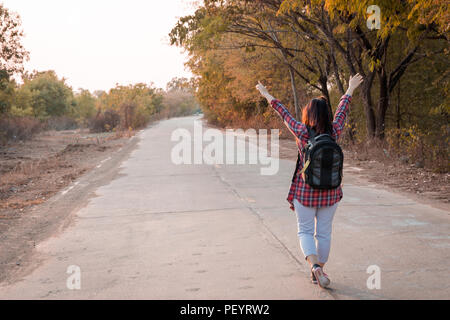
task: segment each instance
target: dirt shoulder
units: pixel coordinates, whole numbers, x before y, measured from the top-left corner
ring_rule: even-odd
[[[63,189],[80,176],[91,169],[104,158],[122,146],[128,140],[127,136],[110,133],[91,134],[84,130],[74,130],[70,131],[52,131],[42,133],[30,141],[13,143],[7,146],[0,147],[0,233],[6,220],[14,219],[27,213],[27,209],[44,202],[57,192]]]
[[[97,188],[107,183],[117,175],[120,164],[127,157],[138,141],[138,137],[132,138],[133,133],[125,134],[104,133],[92,134],[82,130],[74,131],[45,132],[26,142],[13,144],[0,148],[0,283],[17,279],[23,274],[39,265],[40,257],[33,257],[35,246],[40,242],[60,232],[72,222],[72,213],[84,206]]]
[[[352,170],[352,174],[356,174],[361,178],[372,183],[378,184],[391,191],[400,193],[417,201],[426,204],[445,210],[450,211],[450,186],[449,182],[450,174],[446,173],[437,173],[425,168],[420,168],[413,164],[405,163],[388,155],[384,154],[374,155],[374,150],[353,150],[350,148],[344,148],[345,167],[349,167],[358,168],[358,170]],[[296,161],[297,157],[297,147],[294,139],[280,139],[280,158]]]

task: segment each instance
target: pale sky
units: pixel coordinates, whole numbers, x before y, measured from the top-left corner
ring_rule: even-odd
[[[0,0],[5,7],[19,14],[22,21],[22,28],[25,32],[24,45],[30,53],[30,59],[25,65],[26,70],[55,70],[58,75],[67,79],[67,83],[75,89],[82,88],[92,90],[109,90],[117,83],[126,85],[139,82],[148,83],[152,82],[158,87],[165,88],[167,82],[174,77],[188,77],[192,76],[184,66],[186,56],[180,48],[170,46],[168,42],[168,34],[180,16],[193,13],[195,9],[193,0],[17,0]]]

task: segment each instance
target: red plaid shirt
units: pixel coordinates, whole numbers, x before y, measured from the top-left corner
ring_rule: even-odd
[[[337,188],[325,190],[311,188],[303,179],[302,175],[296,173],[296,177],[291,185],[287,199],[290,204],[290,208],[294,210],[293,200],[296,199],[303,205],[309,207],[318,207],[330,206],[342,200],[343,194],[341,186]],[[309,135],[306,126],[302,123],[297,121],[289,112],[285,106],[283,106],[279,100],[275,99],[271,102],[272,107],[276,110],[283,120],[286,125],[296,138],[296,142],[299,150],[301,151],[309,139]],[[334,120],[332,126],[333,128],[332,137],[337,141],[343,131],[345,122],[351,99],[350,95],[343,95],[335,114]],[[302,170],[303,166],[303,154],[300,151],[300,161],[298,171]]]

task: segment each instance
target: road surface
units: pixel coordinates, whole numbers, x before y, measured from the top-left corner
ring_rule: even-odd
[[[0,299],[297,299],[450,299],[450,291],[448,278],[450,257],[449,212],[425,205],[367,182],[359,177],[357,168],[345,167],[344,196],[336,212],[330,258],[326,270],[332,281],[331,289],[323,290],[309,282],[309,270],[300,252],[295,216],[285,200],[295,162],[281,159],[279,173],[273,176],[260,175],[260,165],[174,165],[170,157],[172,148],[176,143],[169,140],[175,128],[185,128],[192,132],[195,116],[162,121],[141,132],[133,139],[135,146],[119,153],[52,199],[51,205],[34,213],[34,217],[70,212],[50,238],[37,244],[30,259],[19,266],[0,286]],[[372,274],[366,272],[371,265],[380,270],[380,288],[369,289],[366,282]],[[73,273],[66,273],[71,265],[79,268],[80,289],[73,285]],[[78,196],[78,206],[70,209],[67,204]],[[87,194],[84,202],[80,194]]]

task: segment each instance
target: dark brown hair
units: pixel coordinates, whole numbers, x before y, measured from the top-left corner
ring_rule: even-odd
[[[314,129],[317,134],[328,133],[332,133],[332,120],[331,111],[326,99],[324,97],[320,97],[311,100],[303,109],[302,114],[302,122],[306,125]]]

